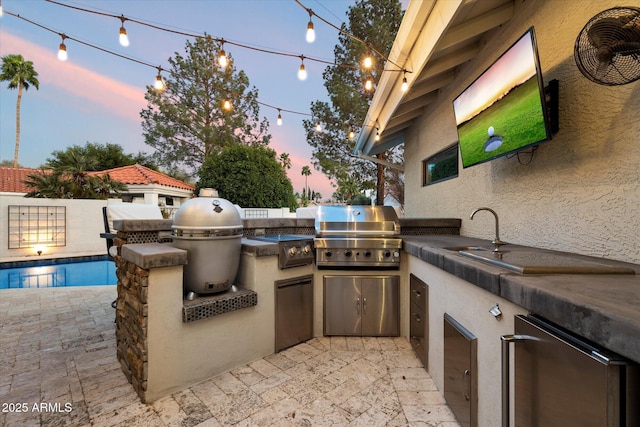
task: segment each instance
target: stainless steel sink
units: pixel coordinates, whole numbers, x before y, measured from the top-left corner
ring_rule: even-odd
[[[522,274],[636,274],[634,269],[622,266],[584,259],[576,256],[540,250],[524,250],[495,252],[485,248],[478,249],[474,247],[474,249],[461,249],[459,254],[476,260],[497,266]]]

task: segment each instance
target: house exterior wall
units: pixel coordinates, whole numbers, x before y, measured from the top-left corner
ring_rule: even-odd
[[[405,134],[405,212],[407,217],[462,217],[461,235],[490,239],[494,238],[494,218],[488,213],[477,215],[472,222],[468,216],[476,207],[487,206],[496,210],[500,218],[500,237],[507,242],[640,263],[640,166],[640,81],[620,86],[605,86],[591,82],[578,71],[573,55],[575,39],[588,20],[600,11],[616,6],[618,2],[609,0],[529,0],[515,2],[515,18],[491,33],[479,56],[464,66],[454,82],[439,94],[438,99]],[[551,141],[540,144],[530,164],[521,166],[516,158],[502,158],[466,169],[459,163],[459,177],[429,186],[422,187],[422,161],[457,141],[456,124],[451,101],[531,26],[535,27],[544,83],[558,78],[560,87],[560,130]]]

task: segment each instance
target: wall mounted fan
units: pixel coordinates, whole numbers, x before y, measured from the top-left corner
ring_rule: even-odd
[[[574,58],[578,68],[585,77],[599,84],[612,86],[626,84],[640,79],[640,7],[615,7],[600,12],[589,20],[577,37],[574,48]]]

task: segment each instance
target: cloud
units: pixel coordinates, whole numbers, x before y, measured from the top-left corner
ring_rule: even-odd
[[[56,52],[25,40],[9,33],[5,29],[1,35],[2,42],[0,54],[4,55],[17,52],[24,52],[25,59],[32,61],[39,74],[38,78],[41,86],[50,86],[73,95],[83,101],[88,102],[113,114],[135,121],[139,123],[139,112],[147,106],[144,98],[145,88],[128,85],[73,63],[71,58],[65,62],[57,59]]]

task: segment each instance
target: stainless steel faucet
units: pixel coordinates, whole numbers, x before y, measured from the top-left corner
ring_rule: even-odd
[[[477,212],[485,210],[490,212],[494,215],[495,219],[495,239],[491,242],[494,246],[494,252],[500,252],[500,247],[509,243],[500,240],[499,233],[499,221],[497,213],[493,209],[486,207],[481,207],[474,210],[470,215],[470,219],[473,220],[474,216]]]

